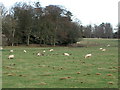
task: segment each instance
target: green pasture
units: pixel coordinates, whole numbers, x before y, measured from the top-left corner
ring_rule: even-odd
[[[2,87],[5,88],[118,88],[118,47],[118,43],[117,39],[84,39],[79,43],[86,47],[17,47],[19,46],[13,47],[3,47],[2,54]],[[8,59],[8,56],[11,54],[10,51],[12,48],[14,51],[12,54],[16,55],[14,59]],[[45,50],[44,56],[38,56],[34,53],[41,52],[43,52],[41,51]],[[90,58],[86,58],[85,60],[84,56],[89,53],[93,54]],[[72,54],[69,56],[64,56],[63,53],[66,53],[64,52]],[[107,50],[104,52],[99,50],[99,48],[104,48]],[[54,51],[50,53],[49,49],[54,49]],[[28,53],[23,53],[24,48],[27,52]],[[110,47],[107,47],[108,44],[110,44]]]

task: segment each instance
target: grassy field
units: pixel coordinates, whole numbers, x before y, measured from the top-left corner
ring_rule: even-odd
[[[117,43],[119,42],[115,39],[82,39],[84,40],[79,43],[88,47],[4,47],[3,51],[2,52],[2,56],[3,84],[3,88],[118,88],[118,48]],[[15,55],[15,59],[7,59],[7,58],[10,53],[10,49],[14,50],[13,54]],[[42,52],[44,50],[46,51],[44,56],[37,56],[32,53]],[[92,57],[88,58],[85,59],[84,56],[89,53],[93,54],[92,55]],[[101,47],[106,49],[105,53],[101,51],[98,49]],[[66,52],[72,54],[69,56],[65,56],[62,54]],[[53,53],[48,50],[50,49],[52,48],[54,49]],[[24,48],[27,52],[28,53],[23,53]],[[108,44],[110,44],[110,47],[107,47]]]

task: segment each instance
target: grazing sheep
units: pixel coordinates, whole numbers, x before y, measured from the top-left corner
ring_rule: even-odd
[[[37,56],[44,56],[44,54],[39,52],[38,51]]]
[[[106,49],[102,49],[102,51],[106,51]]]
[[[81,44],[81,42],[77,42],[77,44]]]
[[[14,57],[14,55],[10,55],[9,54],[8,59],[13,59]]]
[[[107,47],[111,46],[109,45],[108,43]]]
[[[38,51],[37,56],[41,56],[41,52],[40,54]]]
[[[51,52],[55,50],[51,49],[49,51]]]
[[[101,51],[103,48],[100,48]]]
[[[14,50],[10,50],[11,54],[13,51]]]
[[[85,55],[85,58],[91,57],[92,55],[93,54],[89,54]]]
[[[43,52],[45,53],[47,51],[44,50]]]
[[[23,52],[26,53],[28,51],[24,50]]]
[[[71,55],[67,53],[63,53],[63,55],[68,56],[69,56]]]
[[[0,49],[1,50],[3,50],[2,46]]]

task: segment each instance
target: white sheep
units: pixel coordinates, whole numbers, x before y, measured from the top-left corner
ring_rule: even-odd
[[[106,51],[106,49],[102,49],[102,51]]]
[[[28,51],[24,50],[22,51],[25,53]]]
[[[47,51],[44,50],[43,52],[45,53]]]
[[[11,54],[13,51],[14,50],[10,50]]]
[[[100,48],[101,51],[103,48]]]
[[[63,53],[63,55],[68,56],[69,56],[71,55],[67,53]]]
[[[38,51],[37,56],[41,56],[41,52],[40,54]]]
[[[93,54],[89,54],[85,55],[85,58],[91,57],[92,55]]]
[[[0,49],[1,50],[3,50],[2,46]]]
[[[44,54],[39,52],[38,51],[37,56],[44,56]]]
[[[10,55],[9,54],[8,59],[13,59],[14,57],[14,55]]]
[[[108,43],[107,47],[111,46],[109,45]]]
[[[55,50],[53,49],[48,50],[51,52]]]

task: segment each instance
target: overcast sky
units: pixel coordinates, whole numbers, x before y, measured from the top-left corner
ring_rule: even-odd
[[[108,22],[112,24],[115,28],[118,23],[118,4],[119,0],[1,0],[0,1],[1,2],[6,6],[4,7],[9,7],[13,5],[14,5],[15,2],[20,1],[25,1],[29,2],[30,1],[30,2],[39,1],[43,7],[51,4],[54,5],[61,5],[63,6],[73,13],[74,16],[80,20],[83,25],[87,25],[90,24],[94,25],[95,24],[99,25],[100,23],[105,22],[105,23]]]

